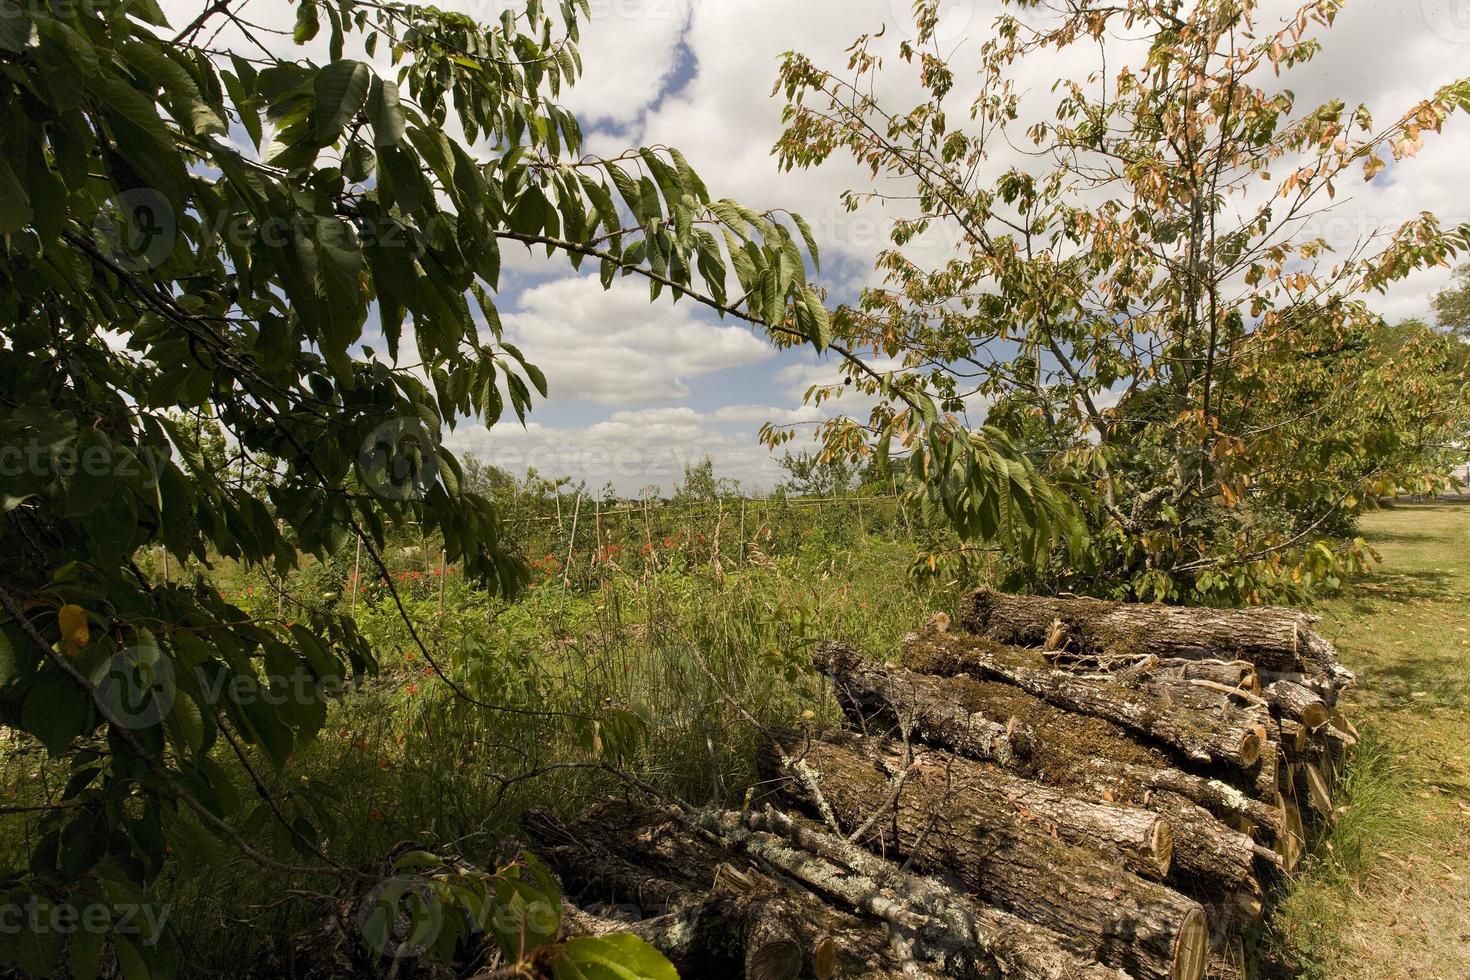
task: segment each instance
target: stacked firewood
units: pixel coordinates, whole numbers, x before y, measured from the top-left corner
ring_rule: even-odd
[[[527,828],[578,903],[569,920],[590,932],[633,929],[670,955],[685,977],[845,977],[1197,978],[1241,975],[1241,936],[1260,918],[1267,884],[1299,862],[1308,821],[1332,818],[1334,786],[1356,737],[1336,700],[1353,679],[1306,616],[1283,608],[1225,611],[1016,596],[981,590],[965,598],[954,630],[943,613],[906,638],[895,667],[831,642],[813,655],[850,724],[843,732],[773,731],[765,761],[769,798],[739,812],[608,804],[568,826],[543,815]]]

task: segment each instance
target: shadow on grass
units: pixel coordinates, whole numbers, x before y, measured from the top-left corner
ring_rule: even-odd
[[[1388,612],[1391,606],[1411,601],[1445,599],[1452,596],[1460,578],[1455,573],[1439,570],[1419,570],[1393,573],[1380,573],[1357,584],[1353,589],[1348,608],[1354,615],[1369,616]]]

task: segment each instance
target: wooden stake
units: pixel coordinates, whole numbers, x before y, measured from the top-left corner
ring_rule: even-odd
[[[741,502],[740,531],[740,551],[739,558],[742,563],[746,560],[746,500],[742,495]]]
[[[569,580],[572,558],[574,551],[575,537],[580,509],[581,490],[579,489],[576,496],[571,533],[569,540],[567,558],[563,568],[563,579],[558,614],[559,622],[563,615],[567,589],[569,585]]]
[[[351,609],[351,613],[355,617],[360,586],[360,560],[362,543],[360,535],[356,540],[356,550],[354,562],[354,570],[352,578],[352,587],[353,591]]]

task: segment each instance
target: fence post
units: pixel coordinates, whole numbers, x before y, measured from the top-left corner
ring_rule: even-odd
[[[358,598],[358,594],[360,590],[360,561],[362,542],[360,533],[356,540],[356,549],[354,563],[354,569],[352,579],[352,587],[353,593],[351,607],[351,614],[355,619]]]
[[[576,497],[571,532],[569,540],[567,558],[563,568],[563,578],[558,614],[559,623],[563,616],[567,589],[569,585],[569,579],[573,554],[580,507],[581,491],[579,488]]]
[[[740,531],[740,545],[739,560],[743,563],[745,562],[747,553],[746,548],[746,498],[742,495],[741,500]]]

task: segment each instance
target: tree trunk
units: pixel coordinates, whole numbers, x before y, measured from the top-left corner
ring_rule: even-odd
[[[1155,792],[1149,797],[1148,808],[1168,819],[1174,834],[1175,881],[1199,883],[1213,894],[1241,892],[1260,896],[1261,890],[1255,874],[1256,859],[1264,856],[1250,837],[1230,829],[1187,798],[1168,792]],[[1271,853],[1270,861],[1274,864],[1277,857]]]
[[[906,871],[848,841],[768,806],[756,812],[702,811],[685,819],[719,836],[740,851],[799,880],[814,891],[883,922],[906,939],[918,956],[941,965],[949,977],[1005,977],[1019,980],[1121,980],[1118,973],[1070,951],[1069,939],[993,908],[973,902],[934,877],[922,877]]]
[[[1259,694],[1262,687],[1257,668],[1246,661],[1191,660],[1175,658],[1162,659],[1151,656],[1142,661],[1118,671],[1117,679],[1128,684],[1153,677],[1181,680],[1206,680],[1226,687],[1237,688],[1252,694]]]
[[[963,599],[959,619],[965,629],[995,641],[1034,646],[1042,646],[1055,623],[1061,623],[1064,647],[1077,653],[1142,656],[1151,654],[1164,658],[1247,660],[1268,673],[1292,672],[1306,667],[1308,672],[1319,674],[1330,687],[1339,688],[1351,685],[1354,676],[1340,665],[1332,645],[1312,629],[1313,618],[1292,610],[1274,607],[1227,610],[1113,602],[1087,598],[1053,598],[1011,595],[981,588]]]
[[[1265,713],[1233,704],[1229,695],[1195,681],[1149,680],[1134,687],[1053,669],[1039,653],[965,635],[912,635],[903,645],[906,664],[917,671],[948,676],[964,673],[976,673],[1004,680],[1060,708],[1109,720],[1172,747],[1197,763],[1224,762],[1241,769],[1250,769],[1258,760],[1265,735]]]
[[[1079,939],[1100,962],[1123,969],[1140,978],[1200,978],[1209,946],[1206,923],[1201,906],[1168,888],[1113,867],[1094,850],[1065,843],[1015,807],[994,805],[994,796],[947,766],[919,764],[896,787],[868,752],[841,745],[791,738],[784,750],[801,758],[819,775],[822,798],[849,834],[868,826],[863,838],[871,847],[906,858],[925,871],[949,876],[977,895],[1018,916]],[[816,805],[806,781],[786,776],[776,779],[780,791],[809,805]]]

